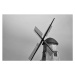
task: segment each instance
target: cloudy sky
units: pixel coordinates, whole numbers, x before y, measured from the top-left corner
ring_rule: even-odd
[[[73,59],[72,55],[73,57],[73,50],[72,46],[73,34],[72,27],[73,29],[72,24],[73,16],[71,15],[20,15],[22,14],[18,15],[14,14],[16,15],[3,15],[3,26],[2,24],[3,28],[2,26],[3,30],[3,48],[2,52],[3,56],[2,55],[3,60],[28,60],[28,58],[33,50],[36,44],[40,42],[41,39],[35,34],[34,30],[35,26],[39,28],[42,32],[44,34],[52,20],[54,19],[52,18],[55,18],[54,22],[53,22],[51,31],[50,31],[45,39],[49,37],[51,37],[57,40],[59,44],[57,50],[58,48],[59,54],[60,61],[61,60],[71,60]],[[37,52],[34,58],[32,59],[35,60],[40,60],[42,56],[43,47],[41,44],[41,46]]]

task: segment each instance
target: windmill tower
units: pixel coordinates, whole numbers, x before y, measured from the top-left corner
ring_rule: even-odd
[[[31,55],[29,56],[29,60],[31,61],[39,48],[41,46],[41,43],[43,45],[43,54],[42,54],[42,60],[50,60],[50,56],[51,56],[51,59],[55,59],[53,58],[53,53],[54,55],[57,56],[57,51],[55,51],[53,50],[54,47],[53,47],[53,44],[54,42],[51,41],[55,41],[53,40],[52,39],[50,40],[50,38],[47,39],[47,40],[44,40],[50,30],[52,28],[52,23],[53,23],[53,21],[56,19],[54,17],[51,23],[46,31],[44,35],[43,34],[37,27],[34,28],[34,30],[40,38],[41,39],[40,43],[37,43],[32,53],[31,53]],[[55,42],[57,46],[58,45],[57,41]],[[43,38],[42,35],[43,35]],[[52,42],[52,43],[51,42]],[[43,44],[42,43],[43,43]]]
[[[43,45],[42,59],[43,61],[47,61],[48,60],[49,61],[49,60],[59,60],[59,54],[57,50],[57,45],[58,45],[58,42],[54,38],[48,38],[45,40],[51,49],[51,50],[48,48],[48,46],[45,44],[44,41],[42,45]],[[53,50],[51,51],[51,50]],[[54,51],[52,52],[52,51]]]

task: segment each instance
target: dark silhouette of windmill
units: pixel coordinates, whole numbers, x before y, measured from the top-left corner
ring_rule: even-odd
[[[36,26],[34,29],[34,30],[40,38],[41,40],[39,44],[37,42],[37,44],[34,49],[30,56],[29,55],[29,60],[32,60],[37,51],[41,45],[42,44],[43,45],[43,49],[42,60],[46,60],[46,52],[48,52],[50,54],[48,55],[53,54],[55,55],[53,56],[57,56],[57,51],[53,51],[53,49],[49,46],[51,45],[55,44],[53,45],[58,45],[58,43],[55,39],[51,38],[49,38],[45,40],[44,40],[48,33],[52,27],[52,23],[53,23],[55,19],[54,17],[51,23],[46,31],[44,35],[42,33]],[[41,36],[43,35],[43,37]],[[47,48],[48,46],[48,50]]]

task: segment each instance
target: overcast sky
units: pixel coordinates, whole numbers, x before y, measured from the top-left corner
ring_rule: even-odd
[[[36,44],[40,42],[41,39],[35,34],[34,30],[35,26],[39,28],[43,34],[44,34],[52,20],[54,19],[52,18],[55,18],[54,22],[53,22],[51,31],[50,31],[45,39],[49,37],[51,37],[57,40],[59,44],[57,50],[58,48],[59,54],[60,61],[61,60],[72,60],[73,58],[72,59],[73,54],[72,43],[73,38],[72,23],[73,16],[71,15],[3,15],[3,60],[28,60],[28,58],[33,50]],[[33,59],[34,60],[40,60],[42,55],[43,48],[42,44],[41,46]]]

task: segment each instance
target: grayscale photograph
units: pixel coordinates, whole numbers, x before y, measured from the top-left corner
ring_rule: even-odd
[[[71,14],[3,14],[2,17],[2,60],[5,61],[73,61],[73,15]]]

